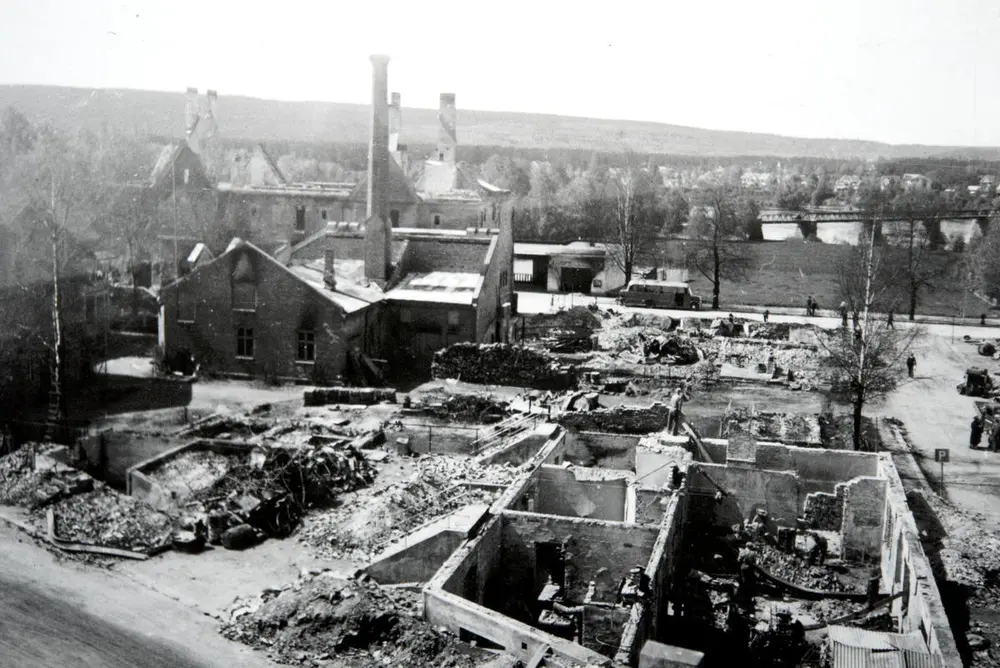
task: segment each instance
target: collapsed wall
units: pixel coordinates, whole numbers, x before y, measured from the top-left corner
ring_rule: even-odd
[[[635,407],[619,406],[612,408],[587,411],[577,411],[561,413],[556,419],[559,424],[573,431],[594,431],[618,434],[647,434],[664,430],[668,425],[670,409],[662,403],[654,403],[647,407]]]

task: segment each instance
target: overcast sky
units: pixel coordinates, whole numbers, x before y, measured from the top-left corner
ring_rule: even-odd
[[[0,83],[34,83],[182,91],[188,86],[218,89],[220,96],[240,95],[287,100],[370,102],[370,53],[390,54],[390,90],[401,92],[404,106],[436,108],[439,92],[456,92],[458,108],[520,111],[653,121],[700,127],[814,137],[858,138],[900,143],[1000,146],[1000,0],[732,0],[661,0],[657,2],[557,2],[550,0],[484,2],[386,1],[269,2],[206,0],[0,0]]]

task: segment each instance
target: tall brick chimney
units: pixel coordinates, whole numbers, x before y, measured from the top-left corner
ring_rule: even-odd
[[[438,118],[439,122],[437,159],[451,165],[456,164],[457,145],[456,124],[456,110],[455,93],[441,93]]]
[[[389,278],[391,238],[388,201],[390,156],[389,149],[389,113],[387,101],[388,91],[387,73],[389,57],[385,55],[372,55],[372,86],[371,129],[369,147],[367,195],[367,212],[368,216],[365,245],[365,274],[368,279],[384,283]]]
[[[389,108],[389,127],[388,150],[395,155],[398,150],[400,131],[401,133],[401,94],[394,91],[391,95],[391,102]]]
[[[199,118],[198,99],[198,89],[193,87],[188,87],[186,91],[185,110],[185,133],[190,134],[197,124]]]
[[[204,114],[202,122],[206,123],[205,131],[203,136],[207,139],[216,137],[218,133],[217,108],[218,94],[216,90],[208,89],[207,96],[208,107],[206,113]]]

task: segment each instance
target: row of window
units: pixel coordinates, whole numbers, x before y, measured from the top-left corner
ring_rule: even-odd
[[[295,231],[303,233],[306,229],[306,207],[300,205],[295,208]],[[392,227],[399,227],[400,213],[397,209],[390,210],[390,219]],[[320,212],[321,219],[325,222],[329,220],[328,210],[323,208]],[[257,206],[251,207],[251,215],[257,217]],[[435,216],[435,224],[440,225],[440,216]]]
[[[315,335],[314,331],[301,330],[296,332],[297,345],[296,350],[296,362],[315,362],[316,356]],[[241,327],[237,329],[236,342],[236,357],[246,359],[253,359],[255,354],[255,348],[254,329]]]

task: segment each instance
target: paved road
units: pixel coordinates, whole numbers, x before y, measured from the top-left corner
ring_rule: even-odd
[[[0,666],[5,668],[211,668],[234,666],[261,668],[273,666],[264,656],[222,638],[216,631],[217,622],[177,602],[112,573],[59,560],[4,523],[0,521]]]

